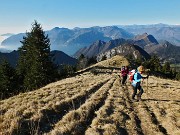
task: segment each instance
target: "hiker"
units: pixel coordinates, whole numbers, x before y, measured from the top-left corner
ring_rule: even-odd
[[[133,89],[132,101],[133,100],[135,100],[136,93],[137,95],[137,101],[141,100],[141,97],[144,91],[143,90],[142,86],[141,85],[141,81],[144,79],[148,78],[148,74],[146,77],[144,77],[141,75],[144,71],[144,67],[143,66],[139,66],[134,74],[132,83]],[[138,95],[137,93],[137,88],[139,91]]]
[[[127,66],[123,66],[121,70],[122,81],[122,85],[124,85],[127,79],[127,74],[128,76],[129,71]]]

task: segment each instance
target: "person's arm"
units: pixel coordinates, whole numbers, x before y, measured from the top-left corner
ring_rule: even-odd
[[[135,81],[137,82],[141,82],[143,78],[144,79],[148,78],[148,76],[144,77],[139,73],[136,73],[134,76]]]
[[[149,75],[148,75],[145,77],[142,76],[143,79],[148,79]]]

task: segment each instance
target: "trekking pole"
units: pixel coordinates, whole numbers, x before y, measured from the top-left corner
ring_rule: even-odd
[[[147,99],[149,94],[148,91],[148,83],[149,73],[150,69],[148,69],[147,72],[147,85],[146,83],[147,91]]]
[[[148,91],[148,77],[147,80],[147,87],[146,85],[147,89],[147,93]]]

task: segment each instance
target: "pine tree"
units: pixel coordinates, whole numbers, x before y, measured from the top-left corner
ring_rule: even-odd
[[[170,63],[169,62],[165,62],[165,63],[162,68],[163,72],[166,73],[170,73],[171,71]]]
[[[89,66],[93,64],[97,63],[96,57],[90,57],[89,59],[88,57],[87,66]]]
[[[78,59],[77,66],[77,70],[79,70],[83,69],[87,67],[87,63],[88,61],[86,57],[82,54],[81,54]]]
[[[158,56],[154,55],[154,57],[153,55],[149,61],[148,59],[148,63],[147,61],[145,65],[147,66],[145,67],[152,70],[150,71],[161,71],[161,67],[162,69],[161,65],[160,60]]]
[[[12,96],[10,95],[14,95],[15,92],[16,94],[16,85],[15,80],[16,82],[15,73],[15,69],[12,68],[9,63],[5,60],[4,59],[0,66],[0,93],[1,99],[3,99]]]
[[[180,81],[180,72],[178,72],[175,77],[175,79]]]
[[[52,57],[50,53],[50,41],[48,37],[43,30],[40,24],[36,23],[38,22],[36,20],[32,25],[32,27],[31,32],[27,32],[26,35],[26,37],[23,37],[23,41],[21,41],[22,45],[23,46],[18,49],[19,50],[20,56],[18,63],[17,70],[17,72],[20,77],[19,76],[19,81],[23,87],[24,90],[31,90],[36,89],[48,83],[53,81],[53,77],[54,73],[53,63],[51,61]]]

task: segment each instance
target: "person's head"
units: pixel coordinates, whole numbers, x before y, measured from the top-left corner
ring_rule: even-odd
[[[138,72],[142,74],[144,71],[144,67],[142,66],[140,66],[137,68]]]

